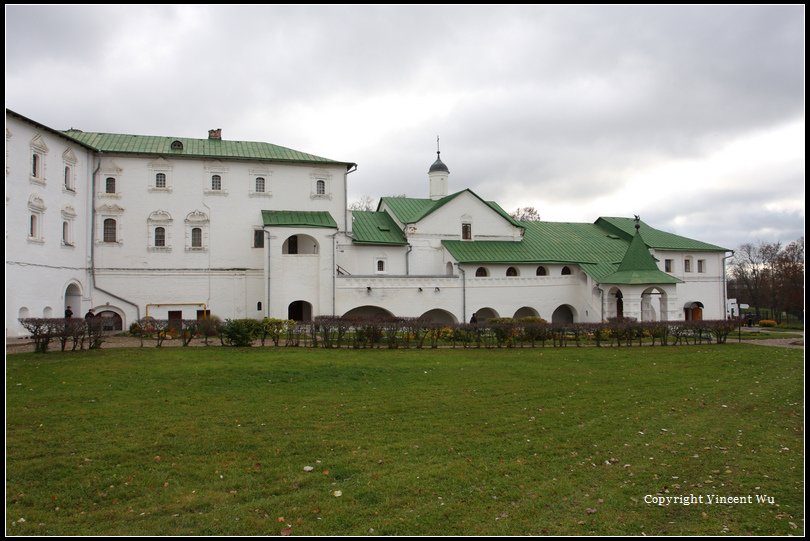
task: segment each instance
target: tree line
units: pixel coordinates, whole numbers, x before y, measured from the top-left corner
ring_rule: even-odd
[[[760,242],[756,244],[748,243],[741,245],[735,253],[730,272],[728,291],[729,298],[737,298],[739,304],[748,304],[759,320],[766,311],[768,317],[781,323],[786,314],[803,321],[804,305],[804,236],[783,246],[781,242]]]

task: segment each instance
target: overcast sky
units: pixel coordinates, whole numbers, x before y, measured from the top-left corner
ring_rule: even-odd
[[[680,7],[364,6],[167,7],[6,6],[6,107],[52,128],[204,138],[209,128],[222,128],[224,139],[264,141],[359,165],[349,177],[349,200],[389,195],[428,196],[427,169],[435,159],[436,135],[441,136],[442,159],[450,169],[450,192],[468,188],[508,210],[534,205],[546,221],[593,222],[598,216],[640,216],[652,226],[733,249],[743,242],[795,240],[804,234],[804,71],[805,7],[801,6]]]

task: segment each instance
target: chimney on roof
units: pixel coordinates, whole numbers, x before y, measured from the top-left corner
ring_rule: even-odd
[[[213,129],[209,130],[208,135],[209,140],[221,140],[221,128],[216,128],[218,129]]]

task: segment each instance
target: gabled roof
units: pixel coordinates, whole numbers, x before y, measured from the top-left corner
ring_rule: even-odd
[[[718,251],[723,252],[731,250],[722,247],[684,237],[656,229],[640,221],[640,233],[645,244],[657,250],[702,251]],[[600,217],[595,223],[601,227],[629,241],[634,237],[635,222],[632,218],[614,217]]]
[[[358,244],[381,245],[390,245],[399,246],[406,245],[407,241],[403,233],[387,212],[359,211],[352,211],[352,223],[353,243]]]
[[[616,272],[602,278],[601,283],[618,284],[674,284],[682,281],[660,270],[657,265],[647,246],[642,239],[641,233],[637,230]]]
[[[354,166],[355,164],[347,162],[341,162],[268,143],[211,139],[196,139],[177,137],[153,136],[87,132],[72,129],[61,132],[65,136],[92,148],[98,151],[123,154],[155,154],[169,156],[178,156],[215,159],[242,159],[305,163],[329,165],[339,165]]]
[[[499,206],[495,203],[486,201],[469,189],[465,189],[437,200],[415,198],[393,197],[382,197],[378,206],[378,210],[385,204],[402,224],[409,224],[416,223],[458,197],[462,194],[469,193],[497,213],[514,226],[522,228],[522,224],[514,219]]]
[[[337,224],[328,211],[295,211],[283,210],[279,211],[267,210],[262,210],[263,225],[273,227],[300,227],[323,228],[338,228]]]

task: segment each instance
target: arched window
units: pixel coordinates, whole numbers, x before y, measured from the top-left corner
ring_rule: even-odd
[[[264,193],[265,191],[266,186],[265,179],[264,177],[256,177],[255,182],[255,192],[260,193]]]
[[[316,183],[316,194],[319,195],[325,195],[326,193],[326,184],[325,180],[318,179]]]
[[[536,271],[536,275],[539,276],[547,276],[547,269],[543,266],[538,266]]]
[[[117,238],[116,233],[117,225],[116,220],[111,218],[106,218],[103,223],[103,242],[108,243],[117,243]]]
[[[385,261],[383,260],[377,260],[377,272],[384,272],[385,270]]]
[[[155,247],[166,247],[166,232],[164,227],[156,227],[154,233],[154,243]]]
[[[191,248],[202,248],[202,228],[196,227],[191,229]]]
[[[183,150],[183,145],[181,141],[177,140],[176,140],[171,143],[171,150]]]
[[[571,275],[571,270],[568,266],[565,266],[562,268],[561,275]]]
[[[112,177],[107,177],[105,181],[105,193],[110,194],[115,194],[116,192],[116,179]]]
[[[514,267],[509,267],[506,272],[506,276],[509,277],[515,277],[519,275],[518,270]]]
[[[211,190],[218,191],[222,189],[222,176],[216,174],[211,176]]]
[[[166,188],[166,174],[164,173],[157,173],[155,179],[155,187],[158,188]]]
[[[479,267],[476,269],[475,276],[478,277],[485,277],[489,276],[488,270],[484,267]]]

